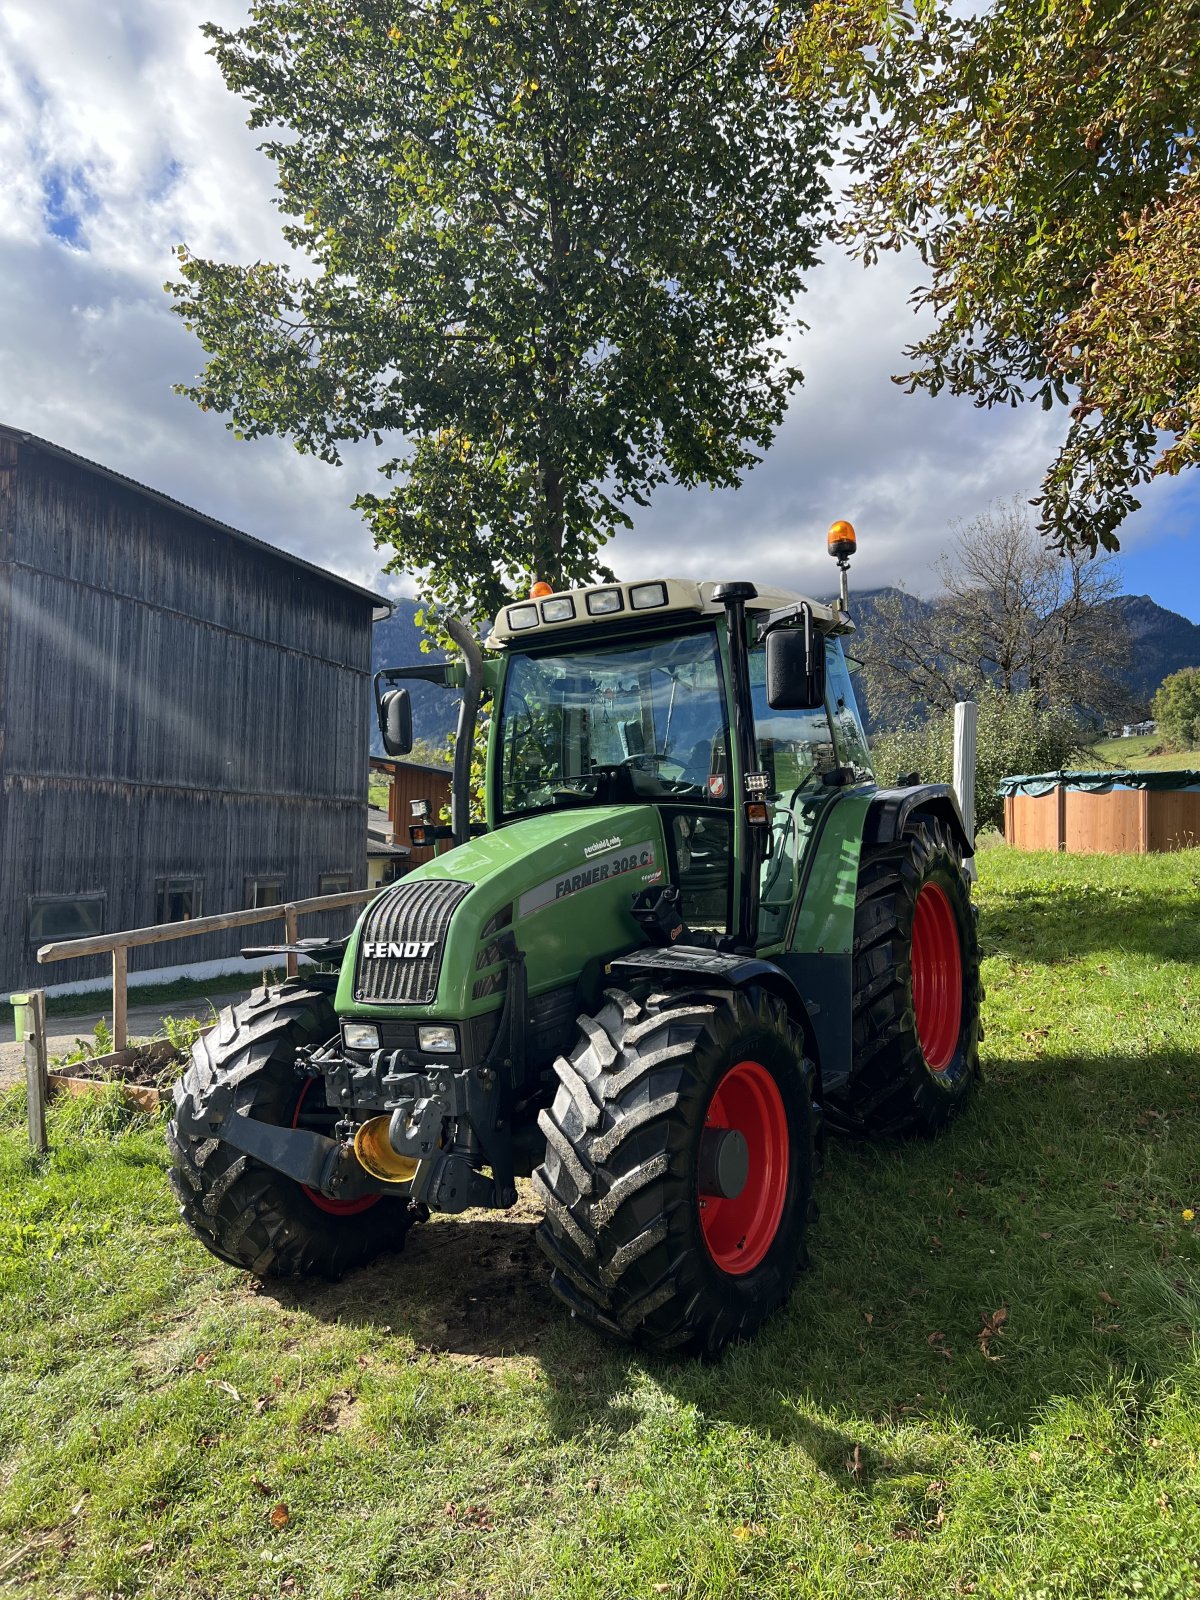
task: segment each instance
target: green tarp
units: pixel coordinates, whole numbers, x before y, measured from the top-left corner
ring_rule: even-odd
[[[998,787],[998,794],[1003,797],[1019,794],[1042,796],[1052,792],[1060,785],[1068,789],[1101,794],[1110,792],[1115,788],[1159,791],[1200,790],[1200,771],[1193,769],[1166,771],[1133,771],[1116,769],[1090,772],[1058,772],[1004,777]]]

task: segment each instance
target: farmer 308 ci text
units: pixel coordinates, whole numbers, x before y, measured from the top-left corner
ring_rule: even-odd
[[[709,1354],[750,1333],[783,1302],[804,1256],[812,1183],[826,1127],[881,1134],[936,1133],[968,1096],[977,1068],[979,959],[962,858],[972,849],[954,796],[945,786],[877,787],[841,641],[853,629],[843,600],[831,606],[750,584],[657,580],[535,594],[502,610],[483,649],[459,622],[445,621],[463,661],[388,670],[375,683],[381,731],[392,755],[412,744],[406,678],[432,678],[461,688],[452,827],[452,846],[373,898],[346,943],[305,951],[334,971],[259,990],[198,1043],[176,1097],[169,1137],[183,1218],[215,1255],[262,1275],[336,1274],[401,1244],[408,1227],[432,1212],[513,1205],[518,1176],[532,1175],[553,1289],[579,1317],[650,1349]],[[480,700],[490,695],[485,826],[470,823],[467,800]],[[854,534],[836,523],[830,545],[845,562]]]

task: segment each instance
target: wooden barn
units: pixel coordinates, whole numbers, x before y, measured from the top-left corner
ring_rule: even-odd
[[[50,985],[105,976],[107,958],[39,967],[34,956],[41,943],[365,887],[372,624],[391,609],[380,597],[42,439],[0,425],[0,986]],[[237,932],[131,952],[131,968],[227,965],[242,944],[282,937],[282,925],[266,924],[252,942]],[[304,934],[323,930],[310,918]]]

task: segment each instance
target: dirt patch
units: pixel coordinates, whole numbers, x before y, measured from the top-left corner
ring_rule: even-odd
[[[436,1216],[410,1230],[402,1253],[385,1257],[335,1283],[269,1283],[262,1290],[286,1306],[326,1320],[367,1324],[411,1337],[420,1350],[472,1362],[501,1363],[537,1353],[549,1329],[566,1315],[549,1291],[547,1265],[533,1237],[541,1212],[522,1183],[518,1203],[509,1212],[475,1211],[456,1216]]]

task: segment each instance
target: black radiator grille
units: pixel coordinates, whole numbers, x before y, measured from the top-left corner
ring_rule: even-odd
[[[436,995],[447,931],[453,912],[474,885],[457,881],[428,879],[399,884],[373,902],[368,909],[359,946],[355,988],[355,1000],[375,1003],[416,1004],[432,1002]],[[415,953],[366,956],[368,947],[395,945]]]

